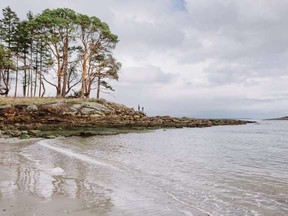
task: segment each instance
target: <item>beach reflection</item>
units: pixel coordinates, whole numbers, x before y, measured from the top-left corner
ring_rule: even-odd
[[[27,192],[41,198],[49,200],[54,198],[65,197],[82,200],[81,201],[85,207],[94,208],[104,207],[107,211],[111,205],[112,207],[111,198],[111,190],[107,190],[95,182],[89,180],[97,170],[90,167],[81,162],[72,161],[58,154],[49,154],[49,151],[45,151],[45,164],[34,159],[29,158],[32,154],[35,158],[36,152],[41,159],[42,155],[42,151],[39,148],[29,147],[17,156],[14,160],[15,164],[11,168],[14,177],[12,180],[15,186],[10,188],[10,194],[15,193],[17,189],[20,192]],[[53,175],[53,167],[60,167],[65,171],[64,175]],[[105,177],[108,181],[109,175],[105,175]],[[26,154],[28,150],[30,154]]]
[[[1,155],[1,160],[7,165],[9,160],[14,162],[9,165],[10,180],[6,182],[0,181],[1,193],[5,193],[9,206],[12,200],[13,206],[16,205],[18,211],[22,205],[25,210],[25,215],[34,215],[37,210],[40,215],[64,215],[68,212],[70,214],[87,216],[98,215],[168,215],[174,216],[189,215],[198,216],[206,214],[198,210],[191,205],[179,200],[175,197],[156,185],[152,185],[148,182],[144,181],[145,178],[138,178],[138,171],[122,165],[113,161],[114,155],[120,153],[124,157],[118,157],[119,160],[127,161],[129,153],[122,145],[116,147],[112,147],[105,145],[106,141],[102,143],[101,139],[97,140],[97,145],[100,151],[95,151],[95,145],[90,142],[86,139],[78,139],[53,140],[44,140],[26,145],[21,145],[15,144],[13,148],[7,149],[6,153]],[[20,194],[29,195],[29,199],[21,198]],[[0,199],[0,209],[2,205],[6,206],[5,201]],[[23,214],[11,211],[16,215],[23,216]],[[55,170],[64,172],[55,174]],[[107,158],[100,157],[106,154]],[[29,205],[29,210],[25,207]]]
[[[111,212],[111,207],[113,207],[111,196],[111,190],[105,188],[97,183],[97,179],[91,180],[91,177],[96,178],[91,173],[97,173],[97,169],[90,170],[92,168],[79,161],[74,161],[46,149],[45,150],[37,145],[31,145],[15,144],[11,145],[5,144],[1,144],[2,150],[0,157],[0,162],[7,172],[7,178],[0,178],[0,202],[2,196],[11,199],[16,198],[21,194],[29,194],[46,201],[62,198],[66,198],[78,200],[81,204],[82,208],[90,209],[91,212],[100,212],[102,216],[107,212]],[[61,167],[64,171],[63,175],[53,175],[53,167]],[[104,175],[101,175],[102,181],[110,181],[109,172]]]

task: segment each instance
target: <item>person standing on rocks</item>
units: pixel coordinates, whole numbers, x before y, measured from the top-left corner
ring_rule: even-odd
[[[140,105],[138,103],[138,111],[140,111]]]

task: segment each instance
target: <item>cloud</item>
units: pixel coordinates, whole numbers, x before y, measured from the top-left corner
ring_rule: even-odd
[[[14,0],[2,0],[0,6],[3,8],[9,4],[22,18],[29,9],[36,14],[49,7],[69,7],[79,12],[96,16],[108,23],[112,31],[118,35],[120,40],[115,51],[116,56],[123,66],[118,83],[114,83],[116,91],[113,96],[106,96],[110,99],[133,106],[139,102],[145,104],[151,114],[160,114],[164,112],[176,115],[184,114],[194,116],[204,115],[211,116],[236,116],[287,115],[288,103],[287,73],[288,69],[288,47],[287,40],[288,36],[287,23],[288,15],[287,11],[288,1],[278,0],[271,1],[263,0],[252,1],[248,0],[151,0],[147,1],[133,0],[109,0],[105,1],[95,0],[52,0],[48,1],[28,0],[21,2]]]
[[[172,80],[173,76],[172,74],[169,74],[162,71],[159,67],[151,65],[145,65],[147,66],[139,67],[132,67],[124,68],[122,71],[121,78],[121,82],[132,85],[146,85],[161,84],[168,83]]]

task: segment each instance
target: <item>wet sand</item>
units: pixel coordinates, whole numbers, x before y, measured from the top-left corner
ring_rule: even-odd
[[[59,216],[70,215],[74,216],[83,215],[83,216],[96,215],[88,208],[83,208],[82,200],[61,196],[62,195],[46,198],[38,195],[29,190],[25,190],[25,188],[21,188],[20,183],[17,178],[19,167],[23,166],[17,158],[17,154],[22,147],[38,141],[39,139],[24,140],[14,139],[4,139],[0,138],[0,146],[1,150],[0,155],[0,215],[7,216],[47,216],[55,215]],[[29,165],[26,163],[27,167],[26,171],[29,172]],[[27,185],[31,184],[33,187],[33,182],[27,182]],[[28,174],[26,177],[28,181],[30,181]]]
[[[82,159],[80,154],[75,156],[74,160],[63,158],[63,152],[58,153],[51,149],[44,148],[39,145],[39,139],[24,140],[12,139],[0,139],[0,216],[49,216],[54,215],[93,216],[97,215],[101,216],[124,215],[168,215],[179,216],[183,215],[194,216],[207,215],[190,206],[186,206],[164,193],[159,193],[154,187],[146,187],[142,185],[141,180],[136,181],[112,166],[92,160],[88,166]],[[59,164],[65,169],[65,175],[52,173]],[[35,156],[39,153],[41,160],[41,164],[31,159],[30,154]],[[44,169],[43,164],[48,165]]]

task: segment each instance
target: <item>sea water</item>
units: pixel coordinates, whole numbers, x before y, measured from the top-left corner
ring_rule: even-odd
[[[31,145],[21,147],[18,151],[19,169],[15,180],[18,190],[27,191],[45,199],[62,196],[81,200],[83,207],[90,209],[93,214],[98,215],[209,215],[218,216],[222,215],[233,216],[251,215],[284,216],[288,215],[288,121],[261,121],[257,123],[238,126],[223,126],[204,128],[163,129],[152,131],[111,136],[101,136],[85,138],[75,137],[50,140],[42,140]],[[62,169],[59,173],[52,173],[56,169]]]

